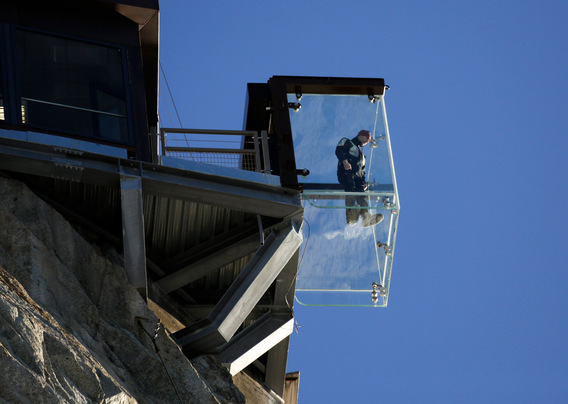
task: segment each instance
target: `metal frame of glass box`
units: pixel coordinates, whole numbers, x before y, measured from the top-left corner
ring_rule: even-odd
[[[296,300],[302,305],[327,306],[355,306],[386,307],[388,302],[400,206],[384,97],[386,87],[383,79],[324,78],[276,76],[269,81],[272,99],[273,133],[276,137],[280,160],[280,174],[283,185],[301,189],[304,207],[305,231],[296,287]],[[335,148],[341,137],[354,138],[361,129],[368,129],[372,135],[372,142],[363,148],[366,159],[368,190],[362,193],[346,192],[337,180]],[[385,218],[375,226],[363,227],[361,221],[354,225],[347,225],[346,216],[348,209],[365,209],[371,214],[382,214]],[[350,196],[364,196],[369,206],[347,206],[345,199]],[[294,166],[289,161],[292,155]]]

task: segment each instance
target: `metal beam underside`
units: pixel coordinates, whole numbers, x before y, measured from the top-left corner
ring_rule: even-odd
[[[168,167],[155,164],[129,160],[43,145],[0,139],[0,169],[47,177],[64,179],[92,184],[119,187],[120,176],[141,177],[143,194],[152,194],[216,206],[271,217],[284,218],[301,210],[299,193],[281,187],[243,180],[232,180],[214,175]]]
[[[253,252],[259,247],[259,234],[255,234],[232,244],[220,248],[213,253],[196,262],[185,266],[173,273],[154,283],[165,292],[169,293],[205,276],[210,272],[218,270],[221,267],[228,264]]]
[[[239,211],[258,214],[271,217],[283,218],[298,212],[301,208],[299,193],[284,193],[280,187],[261,187],[256,184],[243,181],[228,181],[214,176],[198,175],[191,176],[192,172],[172,173],[144,170],[142,174],[144,191],[148,193],[180,199],[189,200],[193,202],[222,207]]]
[[[268,351],[267,358],[264,384],[270,388],[276,393],[282,397],[284,393],[286,372],[290,337],[288,336],[271,349]]]
[[[289,347],[289,336],[268,351],[266,360],[266,364],[264,384],[270,388],[279,395],[283,397],[284,391],[284,383],[286,372]],[[293,310],[296,279],[300,252],[298,250],[295,255],[288,263],[284,269],[277,278],[274,299],[274,306],[284,306],[291,311]]]
[[[143,205],[142,196],[142,185],[139,177],[122,177],[120,182],[121,190],[122,223],[123,229],[124,264],[129,283],[136,288],[143,297],[147,300],[147,287],[146,258],[144,232]]]
[[[293,331],[294,321],[292,314],[288,313],[276,314],[269,312],[256,321],[255,323],[239,333],[229,342],[221,348],[221,352],[216,356],[228,369],[231,375],[235,375],[252,363],[265,353],[290,335]]]
[[[237,227],[232,227],[226,230],[222,233],[212,238],[206,240],[191,248],[185,250],[167,259],[164,265],[172,271],[178,271],[209,255],[219,253],[219,251],[235,243],[238,243],[251,237],[257,241],[256,245],[251,252],[255,252],[260,243],[261,238],[260,233],[259,224],[257,220],[245,220]],[[240,257],[247,255],[243,253]],[[216,224],[210,224],[213,226]]]
[[[174,336],[181,346],[185,354],[189,357],[208,352],[214,352],[220,347],[229,341],[265,293],[300,247],[303,238],[294,225],[290,227],[270,234],[260,248],[214,308],[207,319],[188,328],[177,332]]]

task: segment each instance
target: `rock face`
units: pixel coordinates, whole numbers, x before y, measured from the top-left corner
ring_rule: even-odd
[[[62,216],[36,196],[21,182],[0,177],[0,402],[63,403],[245,403],[244,397],[232,383],[230,376],[212,357],[201,357],[196,361],[200,374],[163,329],[156,331],[158,320],[134,288],[129,285],[119,255],[111,250],[104,252],[84,240]]]

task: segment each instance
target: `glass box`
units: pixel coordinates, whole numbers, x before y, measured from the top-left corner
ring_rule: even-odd
[[[387,307],[400,206],[384,100],[384,96],[359,95],[301,94],[289,93],[290,119],[296,164],[299,173],[310,171],[305,177],[299,176],[305,212],[304,237],[296,287],[296,300],[303,305],[328,306],[354,306]],[[342,138],[354,139],[362,128],[371,132],[372,140],[361,149],[365,157],[367,191],[359,193],[345,191],[343,186],[339,184],[337,173],[338,160],[335,154],[336,147]],[[368,216],[382,215],[383,219],[377,225],[364,221]],[[348,198],[364,198],[366,206],[352,205]],[[356,224],[348,225],[347,216],[359,218]]]

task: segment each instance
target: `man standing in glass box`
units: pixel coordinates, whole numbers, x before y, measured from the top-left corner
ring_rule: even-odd
[[[361,130],[354,139],[343,138],[339,141],[335,152],[338,159],[338,163],[337,174],[339,183],[343,185],[345,192],[358,192],[362,193],[366,191],[369,185],[366,180],[365,165],[365,157],[361,148],[371,141],[371,133],[367,130]],[[367,227],[375,225],[381,222],[384,218],[382,214],[376,214],[372,215],[367,211],[368,203],[365,195],[346,195],[345,199],[346,207],[346,220],[348,225],[355,225],[361,215],[362,219],[362,226]]]

